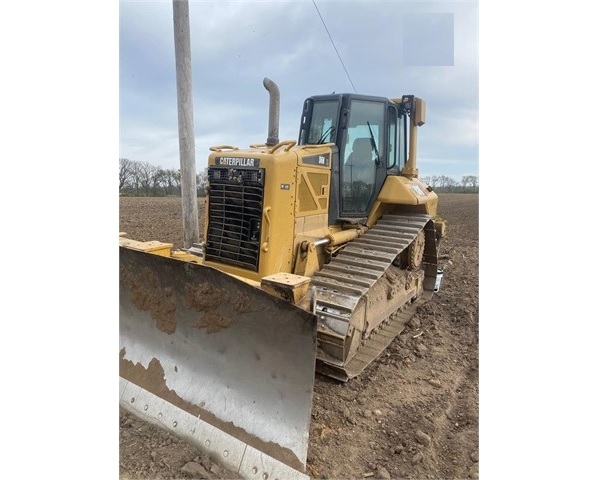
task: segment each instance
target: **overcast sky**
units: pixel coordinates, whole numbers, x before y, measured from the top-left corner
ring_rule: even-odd
[[[297,140],[301,109],[305,97],[320,94],[354,92],[391,98],[413,93],[427,102],[427,123],[419,132],[419,170],[421,176],[444,175],[460,180],[463,175],[479,175],[478,140],[478,2],[416,2],[364,0],[228,1],[189,0],[196,160],[198,172],[206,167],[210,146],[226,144],[242,148],[266,141],[268,126],[268,93],[261,82],[267,76],[279,86],[281,97],[279,138]],[[120,157],[173,169],[179,169],[176,75],[172,1],[121,0],[119,16],[119,75]]]

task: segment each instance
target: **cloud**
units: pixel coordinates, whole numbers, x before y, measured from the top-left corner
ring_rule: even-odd
[[[289,2],[190,1],[190,22],[197,167],[205,167],[210,145],[235,144],[241,147],[266,141],[268,117],[268,94],[261,83],[266,76],[277,82],[281,92],[280,139],[297,139],[301,110],[304,99],[312,95],[351,92],[390,97],[413,93],[427,101],[427,122],[420,137],[421,161],[433,167],[448,168],[448,162],[431,162],[426,158],[449,159],[462,165],[451,170],[476,171],[478,166],[478,8],[476,2],[451,2],[317,1],[318,13],[311,0]],[[178,168],[177,140],[178,136],[172,2],[122,1],[120,5],[120,155],[139,161],[154,161],[167,168]],[[453,18],[454,66],[408,66],[403,64],[402,50],[405,34],[405,18],[417,14],[448,14]]]

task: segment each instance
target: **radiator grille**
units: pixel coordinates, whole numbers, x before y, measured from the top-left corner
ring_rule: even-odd
[[[208,198],[209,217],[205,251],[205,259],[220,262],[252,270],[258,271],[260,247],[260,236],[263,205],[264,183],[264,169],[237,169],[213,167],[209,167],[208,172],[209,187]]]

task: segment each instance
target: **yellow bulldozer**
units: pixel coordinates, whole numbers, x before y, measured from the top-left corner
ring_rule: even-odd
[[[438,265],[438,246],[445,233],[445,222],[437,216],[438,197],[432,188],[419,179],[417,165],[417,128],[425,123],[425,101],[410,94],[393,99],[357,94],[332,94],[307,97],[302,108],[298,140],[278,140],[279,89],[269,78],[263,82],[270,95],[268,141],[245,149],[227,145],[210,147],[203,242],[181,250],[158,240],[141,242],[120,234],[120,405],[132,413],[187,440],[245,478],[269,479],[307,478],[306,463],[315,372],[346,382],[360,374],[398,335],[419,307],[439,289],[443,272]]]

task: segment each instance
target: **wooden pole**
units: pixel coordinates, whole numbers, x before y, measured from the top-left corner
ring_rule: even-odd
[[[199,241],[198,209],[196,175],[195,146],[193,112],[190,34],[188,0],[173,0],[173,11],[175,46],[178,116],[180,162],[181,170],[182,202],[184,237],[184,248],[188,248]]]

